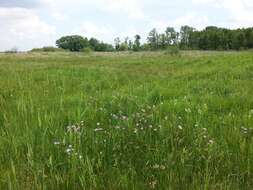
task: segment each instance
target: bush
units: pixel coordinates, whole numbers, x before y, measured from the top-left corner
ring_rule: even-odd
[[[84,48],[80,51],[86,53],[88,54],[93,52],[93,50],[91,48],[87,47],[85,48]]]
[[[165,53],[173,56],[180,55],[180,50],[178,46],[169,46],[166,50],[166,52]]]
[[[50,46],[46,46],[48,47],[39,48],[35,48],[30,51],[31,52],[60,52],[65,51],[67,50],[63,50],[63,49]]]

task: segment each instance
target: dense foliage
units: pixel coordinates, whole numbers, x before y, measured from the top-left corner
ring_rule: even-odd
[[[221,28],[210,26],[201,31],[197,31],[197,30],[191,27],[187,26],[181,26],[180,32],[176,32],[173,28],[167,28],[164,34],[159,34],[154,28],[149,34],[148,39],[148,43],[151,50],[164,49],[169,46],[173,45],[177,45],[182,49],[188,49],[211,50],[233,50],[248,49],[253,48],[253,28],[241,29],[233,30]]]
[[[207,28],[201,31],[193,31],[189,33],[189,39],[187,44],[183,44],[188,48],[192,49],[211,50],[233,50],[248,49],[253,48],[253,28],[242,29],[232,30],[222,28],[214,27],[205,27]]]
[[[172,46],[173,49],[176,46],[182,49],[188,49],[211,50],[235,50],[248,49],[253,48],[253,28],[239,29],[233,30],[211,26],[207,27],[203,30],[199,31],[189,26],[182,26],[178,33],[173,27],[167,27],[164,33],[158,33],[156,29],[152,29],[148,35],[147,39],[147,43],[141,44],[141,36],[137,34],[134,37],[134,41],[127,37],[122,41],[119,37],[115,38],[114,42],[114,46],[110,44],[104,43],[94,38],[89,39],[78,36],[67,36],[63,37],[56,42],[58,47],[72,51],[80,51],[83,49],[88,47],[94,51],[131,51],[152,50],[156,50],[167,49]]]
[[[73,36],[65,36],[56,41],[56,43],[57,47],[68,50],[73,51],[81,51],[86,48],[90,48],[95,51],[113,51],[114,49],[112,45],[105,43],[101,42],[94,38],[91,38],[89,41],[88,39],[81,36],[75,35],[71,35]]]
[[[56,41],[56,45],[60,48],[65,49],[72,51],[79,51],[88,46],[89,44],[88,39],[81,36],[75,35],[71,35],[73,36],[65,36]]]

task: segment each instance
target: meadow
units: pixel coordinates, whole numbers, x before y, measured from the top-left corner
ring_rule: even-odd
[[[253,189],[253,53],[249,51],[237,52],[211,52],[189,51],[177,56],[168,55],[163,52],[145,53],[92,53],[88,55],[81,53],[44,53],[0,54],[0,190],[128,190],[157,189],[161,190],[180,189],[208,190],[213,189]]]

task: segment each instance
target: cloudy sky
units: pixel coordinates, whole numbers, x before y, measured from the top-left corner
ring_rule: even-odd
[[[15,46],[20,50],[28,50],[34,47],[50,46],[55,44],[55,40],[63,35],[76,34],[82,35],[88,37],[95,37],[106,42],[112,42],[116,36],[123,37],[129,36],[131,37],[138,33],[144,38],[151,29],[155,27],[162,32],[168,25],[179,29],[181,25],[189,25],[202,30],[205,26],[214,25],[229,28],[248,27],[253,26],[253,0],[178,0],[174,1],[170,0],[0,0],[0,51],[8,50]]]

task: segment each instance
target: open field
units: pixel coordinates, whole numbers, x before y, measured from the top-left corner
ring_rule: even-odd
[[[102,189],[107,190],[184,189],[253,189],[253,52],[184,52],[182,56],[172,56],[159,52],[154,53],[96,54],[88,55],[69,53],[0,54],[0,189],[19,190],[61,190]]]

